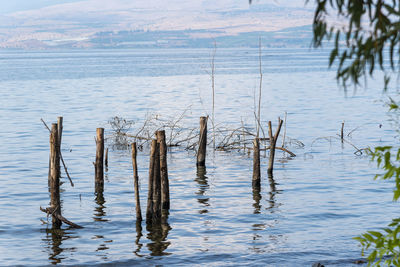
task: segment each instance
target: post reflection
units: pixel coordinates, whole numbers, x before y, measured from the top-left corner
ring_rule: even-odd
[[[54,265],[61,264],[63,259],[65,259],[66,258],[61,256],[63,251],[67,250],[72,251],[70,250],[74,250],[74,248],[63,248],[62,245],[63,241],[70,239],[72,237],[67,230],[59,229],[46,229],[46,237],[44,240],[48,243],[50,251],[49,254],[49,258],[48,258],[51,264]]]
[[[106,201],[104,197],[104,184],[102,183],[96,183],[95,186],[95,203],[96,203],[94,211],[93,218],[95,222],[106,222],[110,220],[106,219],[106,215],[107,215],[105,211],[106,207],[105,205]],[[91,239],[100,239],[103,241],[101,242],[96,250],[97,253],[102,253],[98,255],[103,259],[107,259],[108,258],[106,253],[105,253],[109,248],[108,243],[112,243],[114,241],[112,240],[108,240],[102,235],[96,235]]]
[[[136,256],[141,257],[145,256],[139,254],[143,245],[144,244],[140,243],[140,240],[143,235],[142,232],[142,222],[139,220],[137,220],[136,223],[136,238],[135,242],[136,246],[136,250],[133,252]]]
[[[262,199],[261,192],[261,187],[253,185],[253,198],[254,202],[253,205],[254,209],[253,214],[259,214],[262,206],[260,203],[261,199]]]
[[[267,189],[269,195],[265,197],[267,202],[264,213],[261,204],[261,199],[262,197],[260,193],[261,189],[260,187],[253,187],[253,200],[254,214],[261,214],[256,217],[261,216],[262,220],[256,223],[253,223],[251,227],[252,231],[251,240],[251,250],[256,253],[266,253],[275,251],[277,247],[282,246],[286,240],[286,236],[282,235],[271,234],[269,229],[274,228],[279,222],[279,218],[274,214],[278,211],[277,207],[281,205],[276,198],[281,191],[277,189],[277,184],[272,174],[268,174],[268,180],[269,190]]]
[[[199,197],[197,198],[198,202],[204,206],[205,208],[199,211],[200,214],[208,213],[208,209],[206,207],[210,206],[209,202],[209,198],[205,196],[208,188],[209,188],[208,179],[206,175],[206,167],[204,166],[198,166],[197,169],[196,176],[197,176],[195,180],[198,184],[199,185],[199,189],[196,193]]]
[[[269,174],[268,177],[270,189],[269,193],[269,200],[268,198],[269,207],[266,209],[270,210],[271,213],[274,213],[276,206],[276,195],[280,193],[280,191],[276,189],[276,186],[277,184],[274,179],[272,174]]]
[[[167,239],[169,231],[172,229],[166,220],[165,222],[151,224],[147,224],[146,228],[148,232],[147,238],[153,242],[148,243],[147,246],[148,248],[151,252],[150,256],[160,256],[169,255],[172,253],[168,253],[164,251],[169,247],[170,243]]]
[[[95,199],[96,205],[94,211],[94,215],[93,219],[96,221],[107,221],[109,220],[105,219],[106,214],[105,209],[106,208],[105,203],[106,203],[103,192],[103,188],[104,188],[102,184],[96,184],[95,191]]]

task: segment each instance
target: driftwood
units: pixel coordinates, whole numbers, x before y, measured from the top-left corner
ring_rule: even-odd
[[[275,149],[278,149],[282,151],[286,152],[292,157],[296,157],[296,154],[292,152],[285,148],[281,147],[275,147]],[[260,150],[269,150],[272,148],[269,146],[268,146],[265,148]]]
[[[181,147],[187,150],[194,150],[196,153],[196,157],[202,156],[204,147],[199,147],[200,134],[199,127],[193,128],[184,127],[178,123],[184,119],[185,110],[177,119],[165,120],[161,115],[153,115],[147,118],[136,133],[129,133],[122,131],[117,131],[113,133],[130,139],[133,142],[137,142],[137,146],[141,150],[145,147],[150,147],[151,142],[155,137],[151,131],[165,130],[166,134],[166,143],[167,147]],[[214,133],[216,145],[215,150],[220,151],[228,151],[237,150],[246,153],[250,153],[253,149],[253,140],[257,135],[254,128],[246,126],[242,119],[241,127],[235,128],[227,127],[221,124],[215,126],[215,135]],[[286,136],[286,127],[285,125],[283,142],[281,147],[274,148],[286,152],[292,157],[297,156],[289,150],[288,146],[304,147],[303,143],[295,139]],[[259,127],[261,136],[258,137],[260,144],[260,151],[265,151],[270,149],[270,137],[265,135],[263,127]],[[209,145],[214,142],[214,138],[203,143]],[[203,161],[200,158],[198,160]]]
[[[75,228],[83,228],[83,227],[72,222],[67,219],[60,214],[56,213],[56,209],[50,208],[52,207],[44,208],[40,207],[40,210],[45,213],[49,216],[51,215],[56,217],[56,218],[62,222]]]
[[[345,138],[341,139],[341,137],[338,133],[338,136],[331,136],[319,137],[313,140],[311,144],[311,148],[317,141],[322,140],[326,140],[329,142],[331,142],[332,139],[336,139],[348,144],[353,147],[356,151],[353,153],[356,155],[361,155],[364,153],[362,152],[369,149],[365,148],[360,148],[356,147],[356,146],[346,139]]]

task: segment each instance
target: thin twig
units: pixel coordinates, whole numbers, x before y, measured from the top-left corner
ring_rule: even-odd
[[[74,184],[69,174],[65,163],[61,152],[60,150],[60,158],[64,167],[65,172],[69,180],[72,187],[74,187]]]
[[[41,120],[44,125],[48,130],[50,133],[51,131],[51,130],[47,125],[43,119],[41,117]]]

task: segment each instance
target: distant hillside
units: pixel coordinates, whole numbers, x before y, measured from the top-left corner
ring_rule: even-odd
[[[225,35],[215,31],[196,30],[176,31],[121,31],[116,33],[110,32],[101,32],[96,34],[85,42],[87,46],[98,48],[111,48],[116,47],[131,48],[146,47],[144,48],[159,47],[213,47],[214,40],[219,47],[253,47],[258,46],[259,38],[262,38],[263,46],[272,47],[305,47],[309,46],[312,38],[311,26],[303,26],[299,27],[293,27],[277,31],[269,32],[263,32],[259,31],[255,32],[240,33],[235,35]]]
[[[313,10],[305,7],[302,0],[266,0],[254,1],[250,6],[247,0],[222,0],[218,1],[206,0],[171,0],[167,1],[155,0],[80,0],[82,1],[51,5],[39,8],[0,15],[0,48],[44,49],[59,48],[133,47],[165,46],[170,47],[187,47],[208,46],[213,38],[224,46],[249,46],[253,39],[263,33],[267,38],[272,46],[281,46],[292,45],[303,37],[303,33],[295,31],[291,33],[278,32],[292,27],[308,25],[312,24]]]

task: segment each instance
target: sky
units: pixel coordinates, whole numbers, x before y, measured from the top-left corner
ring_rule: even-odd
[[[80,0],[0,0],[0,13],[2,14],[6,14],[21,11],[35,9],[58,4],[82,1]]]
[[[0,14],[7,14],[20,11],[31,10],[59,4],[75,2],[87,2],[84,0],[0,0]],[[254,0],[252,5],[256,5],[260,3],[274,2],[275,4],[285,6],[296,6],[300,7],[304,6],[304,0]],[[189,2],[195,3],[200,1],[198,0],[186,0],[181,2],[191,3]],[[236,0],[238,1],[249,2],[246,0]],[[159,0],[159,2],[163,2],[166,0]],[[109,0],[109,2],[113,2],[113,0]],[[133,3],[136,0],[132,0]]]

